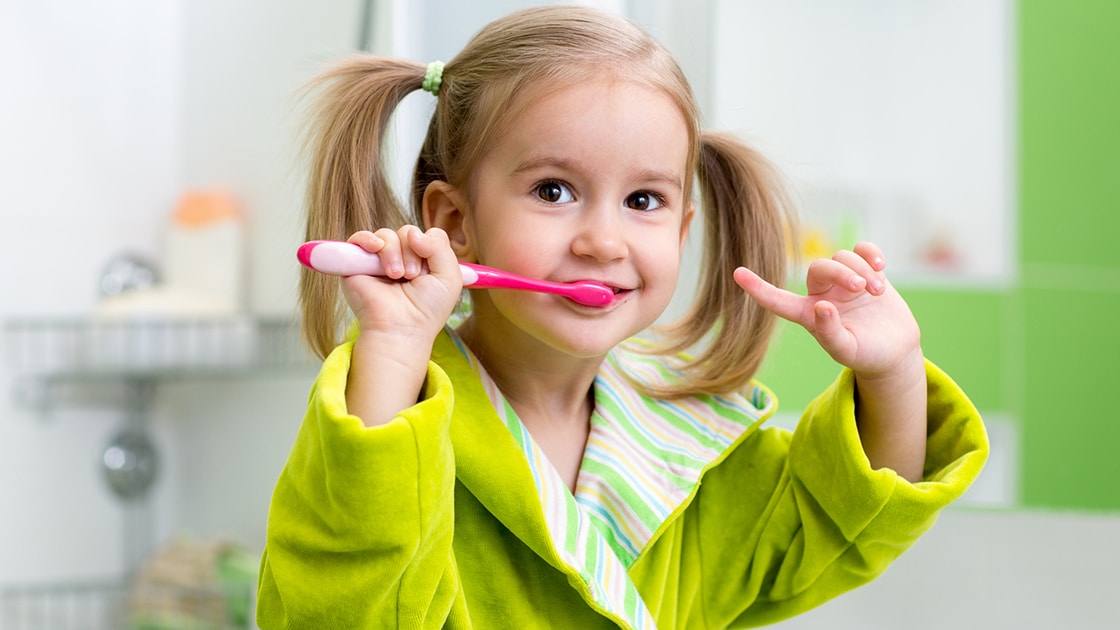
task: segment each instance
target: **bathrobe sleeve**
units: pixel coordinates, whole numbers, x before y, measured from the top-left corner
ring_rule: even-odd
[[[257,620],[261,628],[339,628],[438,627],[461,602],[452,551],[454,487],[454,462],[448,430],[452,405],[452,387],[444,371],[430,363],[426,387],[419,403],[383,426],[367,428],[358,417],[346,413],[345,389],[352,348],[351,343],[340,346],[326,359],[311,392],[307,413],[272,496],[259,584]]]
[[[872,470],[862,449],[855,421],[853,373],[844,370],[836,382],[808,407],[792,435],[782,430],[765,430],[736,453],[717,474],[705,479],[703,505],[696,524],[705,543],[699,555],[706,621],[713,627],[743,627],[767,624],[796,615],[875,578],[933,524],[940,510],[963,494],[979,474],[988,453],[987,437],[978,412],[956,384],[931,363],[927,363],[928,397],[927,453],[922,481],[910,483],[890,469]]]

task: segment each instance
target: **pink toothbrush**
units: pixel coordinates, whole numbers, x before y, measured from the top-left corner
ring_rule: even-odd
[[[525,277],[473,263],[460,263],[464,286],[476,288],[520,289],[561,295],[581,304],[591,306],[605,306],[613,301],[614,294],[612,289],[600,283],[589,281],[569,283],[559,283]],[[385,275],[378,255],[367,252],[358,245],[341,241],[309,241],[300,246],[297,252],[299,262],[310,269],[331,275],[343,276],[362,275],[381,276]]]

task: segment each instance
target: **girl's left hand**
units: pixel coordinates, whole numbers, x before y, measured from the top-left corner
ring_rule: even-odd
[[[914,356],[920,356],[920,329],[907,304],[887,280],[883,272],[885,260],[880,249],[872,243],[862,241],[850,251],[840,250],[830,259],[817,259],[809,265],[806,282],[807,296],[802,296],[776,287],[746,268],[740,267],[734,271],[734,279],[750,296],[776,315],[803,326],[833,359],[864,377],[884,376],[901,367]]]

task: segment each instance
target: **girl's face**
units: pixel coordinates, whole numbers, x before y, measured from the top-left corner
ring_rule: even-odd
[[[558,296],[512,291],[475,291],[472,324],[528,351],[537,342],[576,357],[602,357],[612,346],[648,327],[663,311],[673,295],[692,208],[685,196],[689,135],[683,114],[668,96],[629,81],[593,80],[572,85],[538,99],[513,120],[474,171],[464,229],[472,255],[480,263],[524,275],[556,281],[596,280],[616,290],[615,300],[606,307],[587,307]]]

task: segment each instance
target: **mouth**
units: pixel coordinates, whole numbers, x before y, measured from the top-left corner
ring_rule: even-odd
[[[579,305],[597,310],[616,305],[626,297],[632,290],[611,283],[598,280],[583,279],[558,282],[565,290],[556,292]]]
[[[611,290],[613,296],[610,304],[616,304],[625,299],[629,295],[634,292],[635,289],[620,287],[605,283],[605,286]]]

